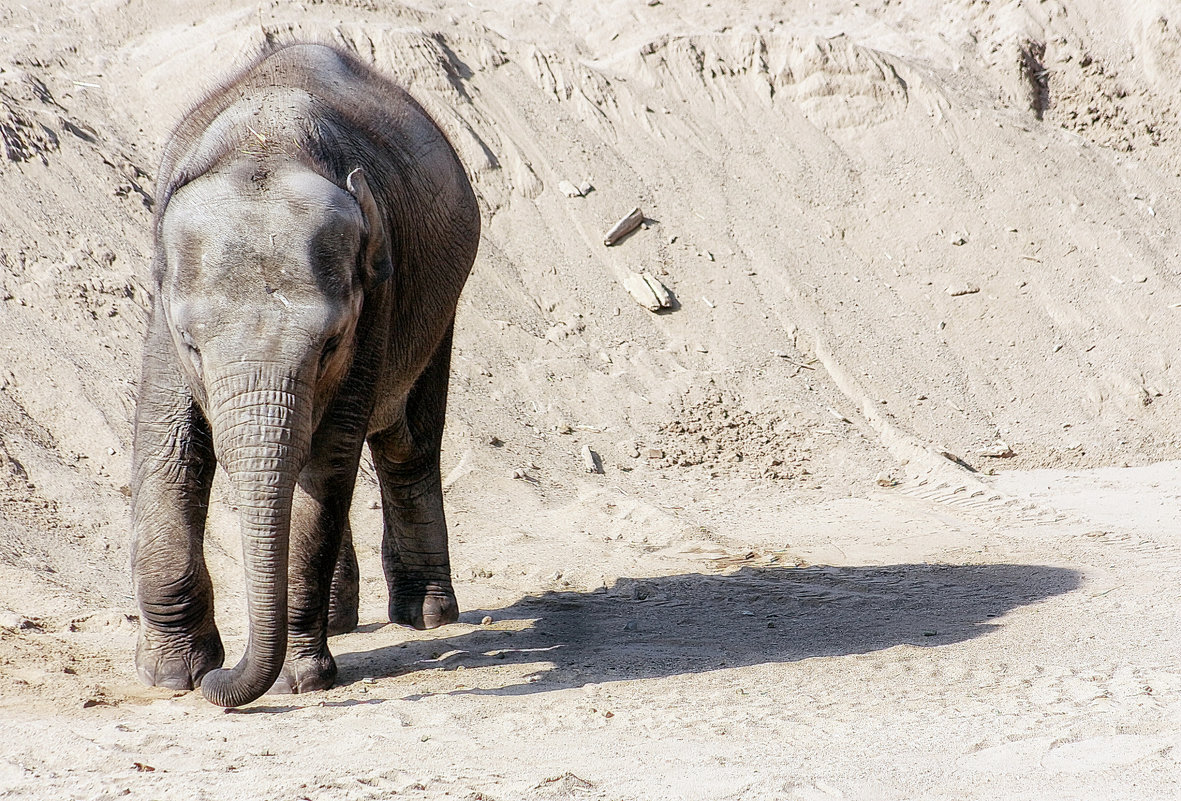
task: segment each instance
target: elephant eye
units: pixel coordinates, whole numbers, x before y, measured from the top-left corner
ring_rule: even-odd
[[[329,338],[325,343],[323,347],[320,359],[321,367],[325,365],[328,359],[335,353],[339,346],[341,341],[341,336],[337,335]]]

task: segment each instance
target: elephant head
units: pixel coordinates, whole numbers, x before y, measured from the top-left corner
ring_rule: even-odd
[[[245,160],[194,178],[170,195],[159,225],[164,258],[158,266],[161,303],[187,382],[212,431],[215,455],[230,479],[239,507],[248,603],[249,637],[245,655],[236,667],[208,672],[202,683],[203,693],[214,703],[231,707],[257,698],[270,688],[282,669],[287,643],[288,547],[293,491],[309,456],[312,436],[334,393],[349,372],[363,301],[392,271],[383,220],[360,168],[350,174],[344,188],[300,163],[286,162],[272,170],[260,161]]]

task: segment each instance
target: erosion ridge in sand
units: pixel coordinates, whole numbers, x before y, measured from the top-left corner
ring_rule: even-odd
[[[0,611],[0,733],[31,732],[0,763],[0,786],[17,798],[177,793],[323,798],[439,797],[550,798],[1168,797],[1176,785],[1181,682],[1175,597],[1181,530],[1166,510],[1176,497],[1181,407],[1173,359],[1181,333],[1179,254],[1181,20],[1167,2],[1077,2],[597,3],[196,2],[0,3]],[[128,460],[140,343],[149,303],[150,209],[159,147],[181,113],[265,38],[334,41],[400,78],[444,126],[470,173],[484,212],[484,241],[459,311],[444,461],[462,624],[423,635],[384,626],[375,481],[364,463],[353,515],[365,574],[361,632],[333,639],[343,685],[327,693],[258,702],[276,715],[221,716],[197,697],[139,688],[130,661],[136,625],[127,572]],[[233,513],[219,484],[206,545],[231,660],[242,650],[244,610]],[[674,308],[655,315],[629,297],[623,281],[643,271],[671,290]],[[637,205],[646,226],[607,249],[603,232]],[[603,475],[585,473],[583,446],[602,456]],[[594,189],[568,198],[560,182]]]

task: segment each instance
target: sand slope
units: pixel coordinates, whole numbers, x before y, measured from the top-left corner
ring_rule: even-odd
[[[14,747],[0,757],[0,787],[16,798],[151,796],[317,798],[720,798],[1169,798],[1176,794],[1181,681],[1177,595],[1179,414],[1173,354],[1181,335],[1178,216],[1181,19],[1168,3],[1031,2],[691,3],[195,3],[44,1],[35,10],[0,1],[0,611],[0,732]],[[334,639],[342,686],[321,695],[264,698],[244,716],[136,685],[130,659],[136,626],[126,567],[129,436],[145,311],[152,179],[160,147],[175,119],[266,36],[338,42],[401,79],[442,123],[470,171],[485,216],[480,258],[461,302],[444,457],[462,624],[424,635],[384,626],[375,482],[364,464],[354,514],[365,574],[361,632]],[[234,659],[245,637],[234,519],[223,501],[212,510],[208,557],[219,588],[219,621]],[[657,315],[634,303],[622,284],[644,271],[671,290],[675,307]],[[636,205],[646,226],[610,249],[602,234]],[[583,471],[584,445],[601,455],[604,475]],[[567,198],[560,181],[594,190]]]

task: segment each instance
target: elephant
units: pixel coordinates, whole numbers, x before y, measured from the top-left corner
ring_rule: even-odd
[[[359,572],[348,517],[363,444],[368,442],[380,488],[384,529],[381,550],[392,622],[428,629],[457,621],[439,471],[456,303],[475,259],[480,236],[480,210],[465,169],[440,128],[404,89],[345,51],[323,44],[296,42],[268,46],[233,78],[198,102],[174,130],[162,153],[153,213],[152,308],[144,345],[132,451],[132,578],[141,618],[134,665],[146,685],[200,690],[211,703],[231,708],[253,701],[268,691],[300,693],[331,687],[338,672],[326,638],[357,626]],[[249,635],[240,663],[223,669],[224,649],[214,618],[213,589],[203,552],[207,510],[216,466],[222,466],[240,520]]]

